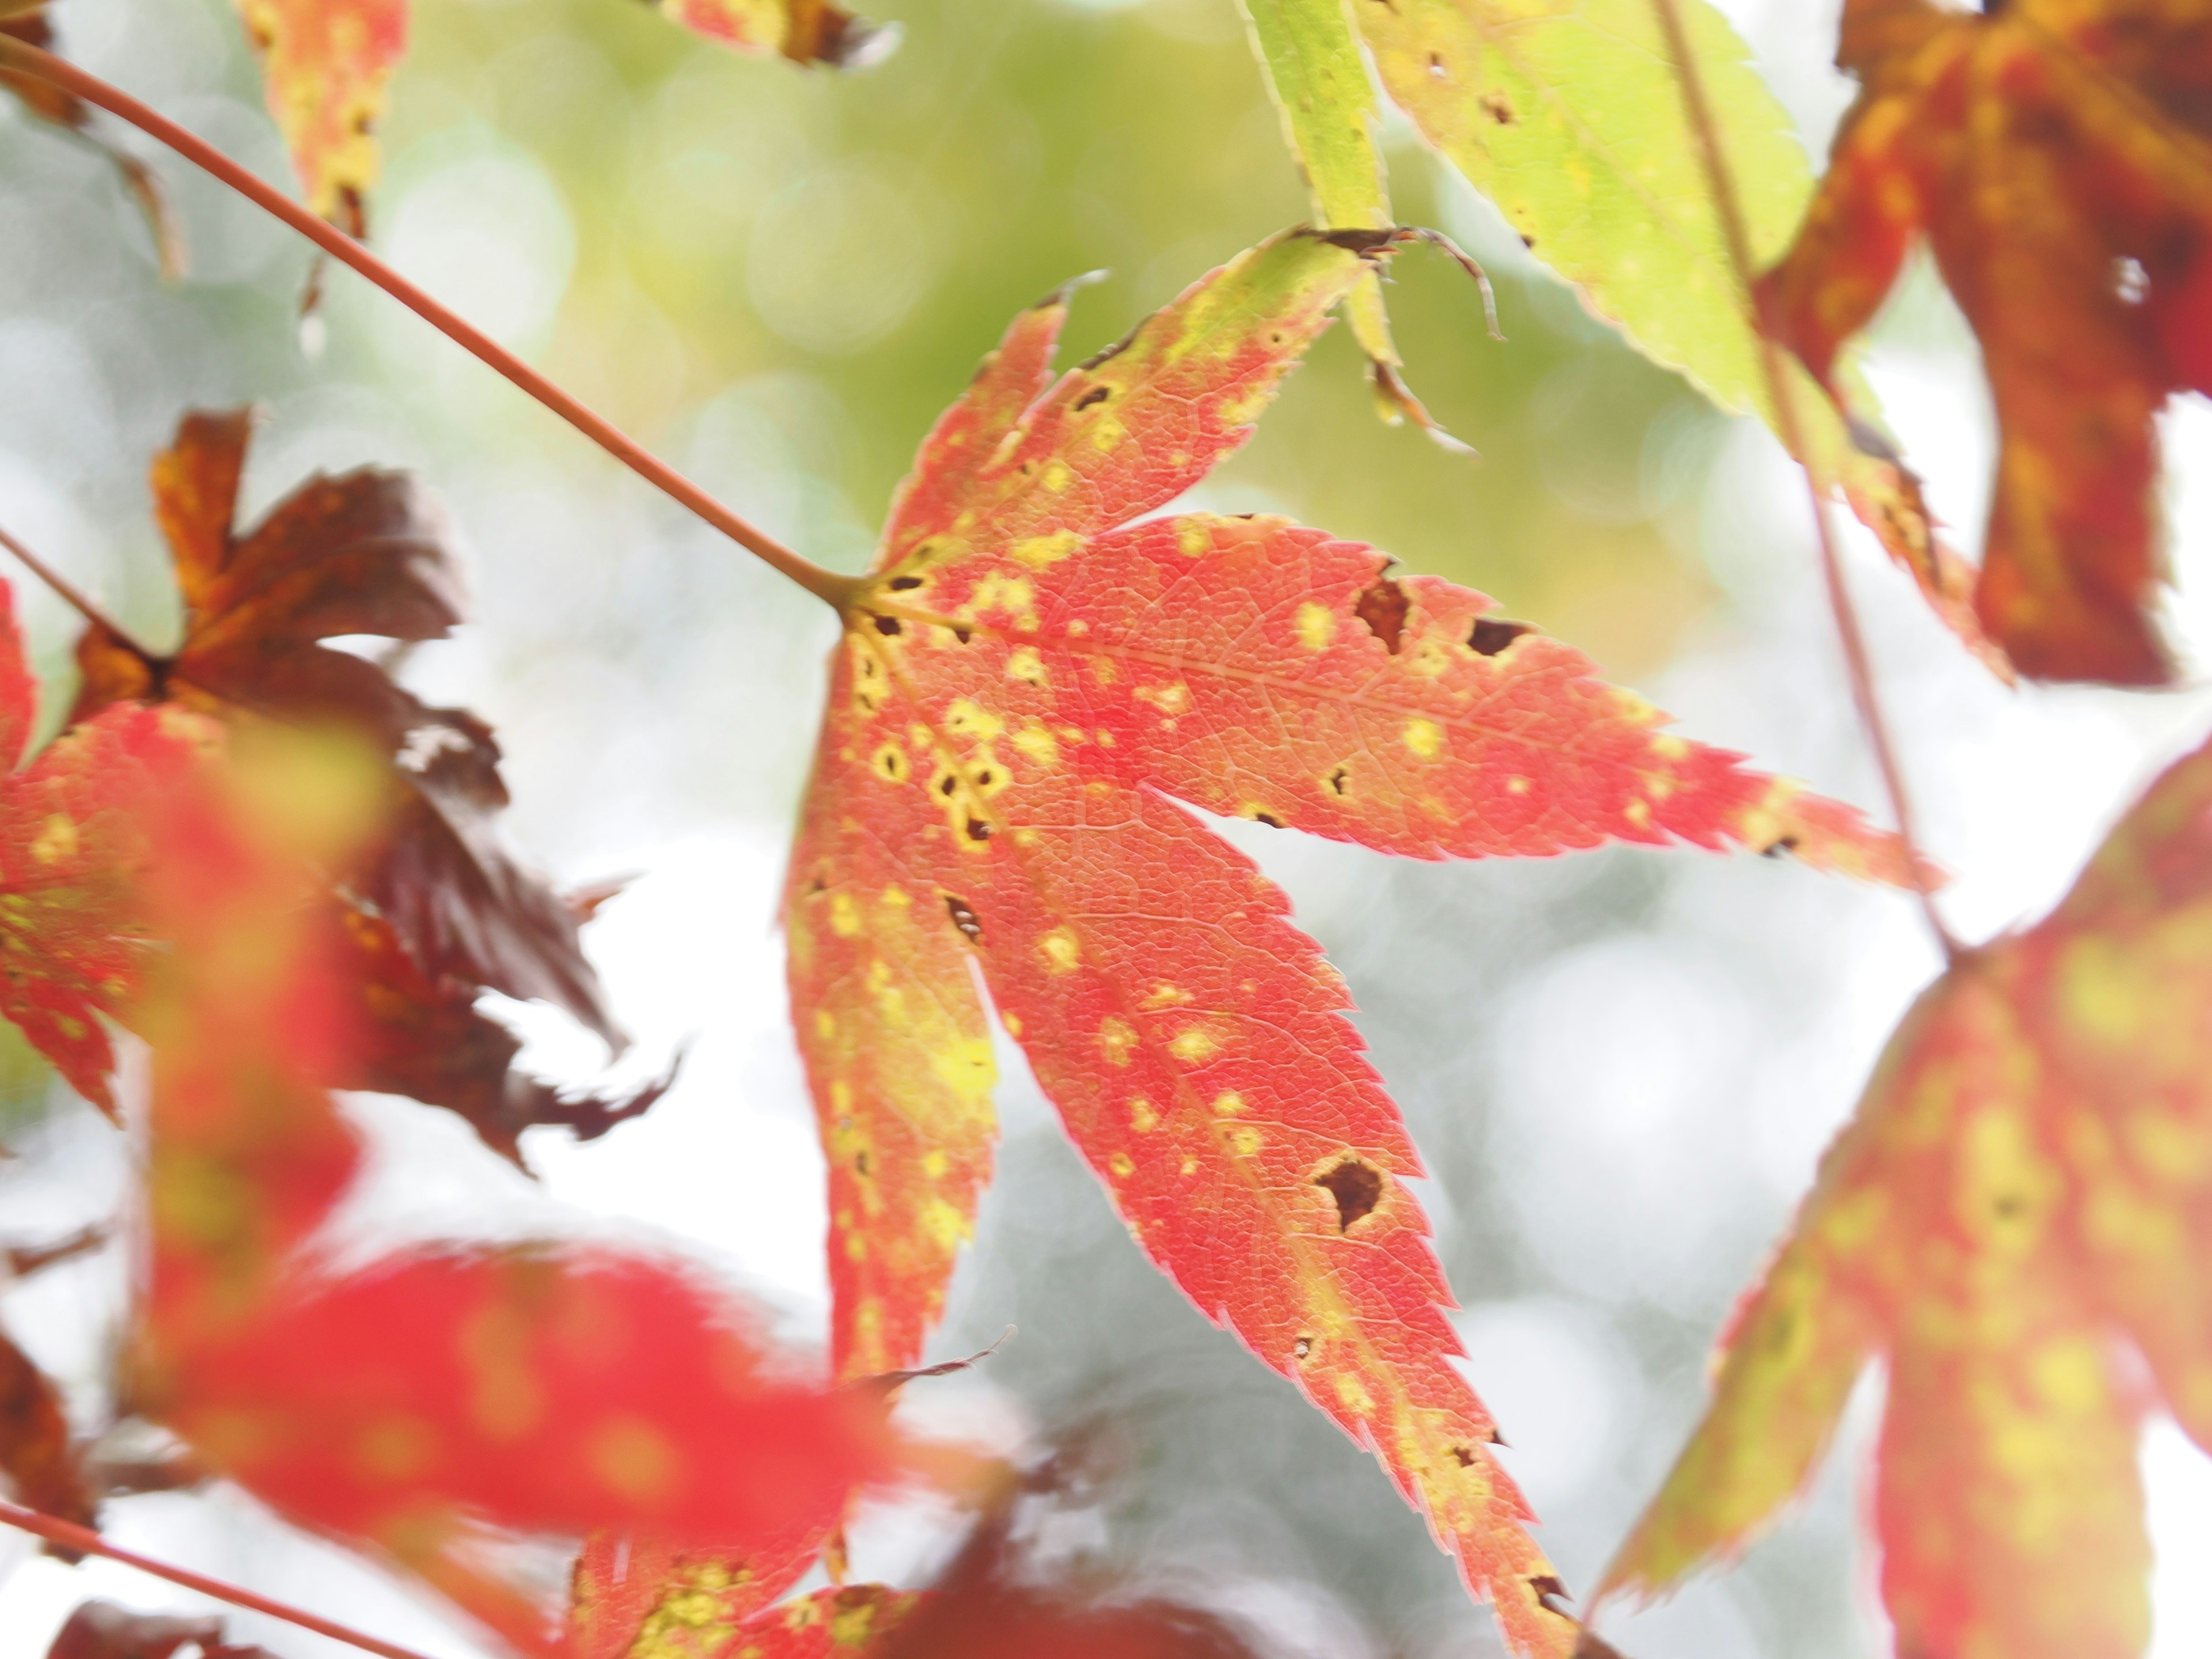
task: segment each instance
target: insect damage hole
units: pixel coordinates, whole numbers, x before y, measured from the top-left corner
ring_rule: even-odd
[[[1376,1209],[1382,1194],[1384,1182],[1382,1172],[1355,1156],[1348,1157],[1315,1179],[1315,1183],[1330,1193],[1338,1208],[1340,1235]]]
[[[872,617],[872,624],[879,634],[888,636],[896,636],[902,634],[902,625],[898,617],[877,614]]]
[[[1519,638],[1534,630],[1532,624],[1483,616],[1474,623],[1468,642],[1472,649],[1486,657],[1496,657]]]
[[[900,574],[890,579],[886,586],[894,591],[910,591],[923,586],[923,578],[909,574]]]
[[[956,929],[972,943],[980,944],[982,928],[977,913],[964,900],[946,893],[945,901],[950,918]]]
[[[1109,399],[1112,394],[1112,386],[1101,384],[1085,392],[1073,404],[1073,412],[1081,412]]]
[[[1388,652],[1395,656],[1400,651],[1411,603],[1398,583],[1387,577],[1378,576],[1373,584],[1360,592],[1354,607],[1354,615],[1382,642]]]

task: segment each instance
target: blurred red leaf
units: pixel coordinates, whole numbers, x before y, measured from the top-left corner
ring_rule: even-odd
[[[1862,93],[1836,137],[1828,172],[1790,254],[1759,285],[1768,325],[1826,379],[1844,342],[1873,319],[1914,240],[1925,234],[1948,286],[1979,337],[2001,431],[1996,489],[1975,604],[1984,624],[2024,673],[2046,679],[2165,684],[2173,667],[2151,623],[2161,570],[2155,544],[2156,413],[2172,392],[2212,389],[2212,332],[2204,323],[2212,270],[2203,253],[2212,229],[2212,38],[2199,0],[2057,0],[1962,11],[1927,0],[1849,0],[1838,62],[1860,76]]]
[[[50,1516],[86,1526],[96,1525],[96,1505],[71,1437],[58,1390],[7,1335],[0,1333],[0,1471],[18,1503]]]

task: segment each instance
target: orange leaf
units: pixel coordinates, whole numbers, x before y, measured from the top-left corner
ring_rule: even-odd
[[[2147,1358],[2163,1401],[2201,1445],[2212,1446],[2212,1304],[2203,1265],[2212,1248],[2212,1103],[2200,1050],[2212,971],[2212,744],[2170,768],[2117,828],[2059,909],[2039,926],[1966,957],[1923,996],[1893,1040],[1854,1121],[1831,1151],[1788,1242],[1727,1336],[1713,1406],[1608,1575],[1607,1586],[1650,1594],[1742,1543],[1803,1484],[1863,1365],[1883,1358],[1891,1372],[1877,1499],[1886,1595],[1902,1651],[2081,1658],[2139,1654],[2148,1636],[2148,1555],[2136,1465],[2136,1425],[2150,1404],[2118,1342],[2124,1336]]]
[[[381,116],[387,80],[407,47],[408,0],[239,0],[240,11],[263,65],[268,105],[294,160],[309,209],[357,238],[365,234],[365,198],[380,167],[372,132]]]
[[[2024,673],[2045,679],[2165,684],[2173,669],[2149,619],[2162,569],[2154,544],[2155,413],[2173,391],[2212,388],[2212,336],[2203,321],[2212,273],[2202,253],[2212,226],[2212,131],[2203,114],[2212,64],[2201,7],[2188,0],[2030,0],[1974,14],[1939,8],[1929,0],[1850,0],[1838,62],[1860,75],[1863,92],[1836,139],[1829,170],[1791,252],[1759,286],[1768,325],[1825,379],[1842,343],[1879,309],[1915,236],[1926,234],[1945,279],[1980,338],[2001,428],[1997,480],[1975,605],[1984,625]]]
[[[896,43],[896,32],[879,30],[829,0],[659,0],[660,9],[675,21],[710,40],[745,51],[777,53],[795,64],[853,67],[875,60]]]
[[[1382,555],[1279,521],[1195,516],[1145,520],[1233,449],[1338,301],[1375,267],[1394,234],[1293,232],[1200,282],[1120,345],[1046,386],[1063,295],[1024,315],[931,438],[900,497],[873,576],[851,609],[787,899],[794,1014],[831,1164],[833,1333],[846,1375],[913,1363],[989,1170],[991,1056],[974,969],[1142,1245],[1194,1301],[1381,1457],[1523,1651],[1564,1655],[1574,1638],[1519,1495],[1491,1458],[1492,1420],[1455,1369],[1448,1292],[1406,1180],[1419,1163],[1347,1022],[1346,994],[1271,884],[1170,798],[1417,856],[1549,854],[1615,840],[1793,849],[1811,863],[1900,879],[1902,849],[1849,811],[1668,733],[1649,705],[1598,680],[1587,660],[1442,581],[1387,578]]]

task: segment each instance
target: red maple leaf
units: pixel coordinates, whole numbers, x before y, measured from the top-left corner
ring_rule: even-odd
[[[1790,850],[1812,865],[1901,880],[1903,850],[1852,812],[1665,732],[1662,716],[1559,641],[1492,615],[1486,598],[1427,577],[1392,578],[1384,555],[1271,518],[1151,517],[1241,443],[1278,382],[1394,237],[1297,232],[1276,238],[1198,283],[1118,346],[1051,382],[1061,295],[1025,313],[927,441],[846,627],[787,897],[793,1012],[830,1165],[835,1351],[848,1376],[911,1364],[930,1328],[991,1164],[993,1069],[981,981],[1141,1245],[1200,1307],[1382,1457],[1524,1652],[1565,1653],[1574,1637],[1519,1494],[1492,1459],[1492,1421],[1456,1370],[1449,1293],[1407,1179],[1421,1165],[1349,1024],[1346,994],[1274,887],[1180,803],[1420,857],[1547,854],[1616,841]]]

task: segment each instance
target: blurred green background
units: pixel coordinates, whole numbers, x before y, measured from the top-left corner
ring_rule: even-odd
[[[585,1148],[535,1131],[532,1189],[427,1108],[356,1102],[380,1157],[346,1227],[352,1240],[579,1231],[673,1242],[767,1297],[803,1340],[823,1328],[821,1166],[784,1020],[772,898],[809,751],[831,619],[346,272],[303,327],[307,251],[246,205],[161,161],[191,249],[191,276],[161,284],[146,234],[99,155],[0,111],[0,519],[149,635],[177,624],[143,469],[185,406],[258,401],[270,410],[247,482],[257,511],[316,467],[412,466],[442,495],[475,574],[477,623],[409,659],[410,684],[490,717],[507,749],[515,841],[566,879],[639,876],[587,934],[647,1071],[689,1041],[684,1082],[650,1116]],[[896,0],[902,49],[851,76],[732,57],[628,0],[422,0],[392,95],[372,239],[398,265],[762,525],[819,561],[857,569],[915,443],[1018,308],[1085,270],[1066,355],[1085,355],[1233,252],[1303,216],[1302,193],[1231,0]],[[1894,1018],[1935,961],[1905,902],[1779,864],[1637,850],[1521,865],[1417,866],[1236,825],[1349,977],[1378,1064],[1431,1163],[1431,1202],[1473,1361],[1569,1583],[1587,1586],[1662,1474],[1701,1401],[1703,1358],[1735,1291],[1757,1267]],[[1350,341],[1334,333],[1200,500],[1223,510],[1280,510],[1492,594],[1684,717],[1686,730],[1875,805],[1812,567],[1802,488],[1767,442],[1620,344],[1398,126],[1387,134],[1400,212],[1450,230],[1491,267],[1506,343],[1488,339],[1474,285],[1432,252],[1398,259],[1391,304],[1414,387],[1479,459],[1377,422]],[[1138,1255],[1006,1048],[1005,1160],[936,1352],[949,1357],[1019,1334],[976,1372],[909,1391],[920,1419],[1012,1448],[1113,1424],[1124,1471],[1098,1504],[1036,1524],[1037,1558],[1229,1606],[1285,1655],[1455,1659],[1501,1650],[1377,1468],[1179,1299]],[[2050,899],[2131,780],[2203,725],[2204,699],[2001,692],[1958,653],[1862,536],[1851,563],[1960,925],[1983,933]],[[1842,1659],[1883,1641],[1850,1539],[1873,1394],[1811,1505],[1734,1574],[1607,1630],[1638,1659]],[[56,0],[70,53],[289,186],[236,18],[216,0]],[[477,1651],[434,1607],[221,1489],[115,1504],[118,1538],[448,1656]],[[1875,376],[1963,542],[1974,540],[1990,441],[1970,339],[1924,274],[1886,319]],[[78,1106],[0,1119],[0,1243],[127,1204],[132,1151]],[[120,1249],[0,1294],[9,1327],[61,1376],[88,1432],[104,1425],[129,1253]],[[1850,91],[1826,66],[1836,6],[1734,0],[1768,70],[1818,144]],[[152,1607],[189,1600],[118,1570],[35,1561],[0,1582],[0,1659],[30,1659],[88,1587]],[[919,1580],[958,1534],[952,1516],[890,1504],[859,1528],[855,1571]],[[2152,1489],[2169,1560],[2212,1540],[2212,1479],[2163,1431]],[[544,1069],[587,1080],[605,1058],[544,1010],[508,1008]],[[2179,1566],[2160,1579],[2160,1659],[2212,1630],[2212,1606]],[[18,582],[54,711],[67,705],[68,613]],[[2185,486],[2209,434],[2194,410],[2174,430],[2179,555],[2189,567],[2212,506]],[[245,1618],[232,1631],[295,1659],[344,1650]]]

